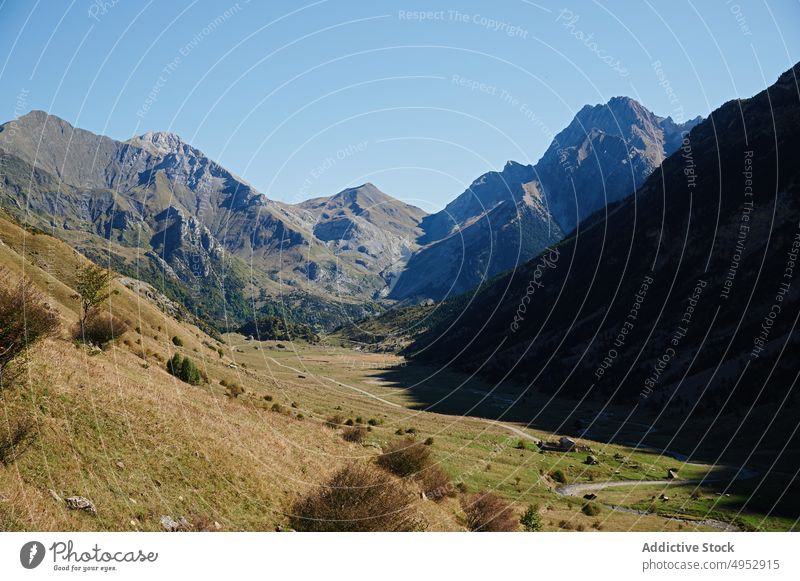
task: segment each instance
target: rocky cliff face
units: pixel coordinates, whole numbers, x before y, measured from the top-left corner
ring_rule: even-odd
[[[400,300],[443,299],[474,289],[497,274],[523,264],[574,229],[579,222],[596,211],[633,193],[670,153],[677,149],[684,134],[699,122],[699,118],[683,124],[656,116],[634,100],[617,96],[604,105],[585,106],[556,138],[536,166],[508,162],[502,172],[490,172],[475,180],[468,189],[439,212],[426,217],[421,223],[424,233],[418,241],[423,247],[411,258],[389,296]]]
[[[701,119],[697,118],[682,124],[675,123],[672,119],[658,117],[634,100],[626,97],[614,97],[605,105],[585,106],[565,129],[558,134],[535,168],[536,175],[554,218],[564,232],[571,232],[579,222],[598,210],[631,194],[638,189],[663,160],[679,147],[683,134],[691,130]]]
[[[421,240],[428,240],[427,244],[412,256],[389,296],[400,299],[408,298],[440,300],[472,290],[495,275],[525,262],[551,244],[558,242],[564,236],[557,224],[553,221],[535,182],[528,181],[532,175],[532,167],[509,162],[502,172],[492,172],[478,178],[466,192],[460,196],[443,211],[422,222],[427,231]]]

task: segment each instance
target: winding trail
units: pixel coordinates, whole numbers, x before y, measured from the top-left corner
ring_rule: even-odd
[[[352,386],[324,376],[319,376],[312,373],[307,370],[301,370],[282,363],[273,358],[268,356],[267,358],[277,365],[286,369],[288,369],[300,375],[310,375],[316,379],[323,379],[342,387],[348,388],[377,401],[397,408],[408,409],[404,406],[387,400],[354,386]]]
[[[301,370],[282,363],[270,356],[266,357],[278,366],[288,369],[298,374],[303,374],[310,375],[316,379],[322,379],[330,382],[336,385],[350,389],[377,401],[397,408],[408,409],[406,406],[389,401],[360,388],[337,381],[328,377],[315,375],[307,370]],[[538,444],[541,440],[514,426],[486,418],[472,417],[472,418],[506,430],[530,441]]]
[[[699,484],[713,481],[706,479],[699,479],[681,480],[665,479],[663,480],[625,480],[583,483],[559,486],[555,490],[556,494],[563,496],[578,496],[589,492],[602,490],[608,488],[626,487],[640,485],[646,486],[653,485],[677,486]],[[678,521],[693,525],[703,525],[726,532],[737,532],[742,529],[733,524],[713,519],[694,520],[672,516],[666,517],[653,511],[642,510],[600,502],[604,506],[614,511],[643,515],[651,515]]]
[[[621,480],[579,483],[559,486],[554,491],[557,495],[573,497],[609,488],[640,486],[678,486],[695,485],[713,481],[708,479],[661,479],[659,480]],[[298,374],[305,374],[310,375],[316,379],[322,379],[338,386],[352,390],[372,399],[396,408],[408,409],[406,406],[386,400],[363,389],[344,383],[325,376],[319,376],[308,371],[295,368],[268,356],[269,360],[277,366],[290,370]],[[475,419],[510,432],[520,437],[538,444],[541,440],[512,425],[486,418],[472,417]],[[700,524],[724,531],[733,532],[741,530],[734,525],[713,519],[706,519],[698,521],[676,517],[669,517],[675,520],[695,525]],[[667,456],[691,465],[686,455],[674,452],[631,443],[626,444],[642,451],[653,452],[663,456]],[[632,513],[643,515],[663,516],[655,512],[635,509],[604,503],[600,503],[614,511]],[[745,479],[753,476],[756,472],[744,468],[738,472],[736,479]]]

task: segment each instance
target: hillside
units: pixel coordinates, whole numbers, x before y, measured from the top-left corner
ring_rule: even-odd
[[[276,203],[173,133],[152,132],[121,142],[74,127],[63,120],[38,110],[0,126],[4,186],[0,204],[18,219],[56,235],[96,261],[108,263],[131,277],[143,278],[186,306],[220,330],[252,319],[255,315],[279,312],[292,319],[328,327],[378,310],[372,302],[386,286],[386,280],[411,252],[422,211],[387,197],[370,185],[379,204],[373,208],[368,201],[359,217],[355,249],[331,239],[332,225],[347,206],[335,207],[347,194],[299,206]],[[326,212],[313,213],[327,203]]]
[[[800,107],[796,66],[758,96],[726,103],[692,131],[683,148],[664,163],[635,195],[584,221],[576,234],[516,271],[500,277],[474,297],[460,297],[441,306],[439,320],[407,350],[423,359],[480,372],[498,382],[510,377],[524,387],[522,394],[543,393],[584,398],[596,402],[611,401],[651,410],[656,423],[678,420],[678,429],[697,435],[699,449],[720,441],[726,452],[767,459],[797,457],[796,430],[788,436],[781,431],[796,411],[797,360],[791,355],[797,344],[798,292],[793,266],[799,242],[798,172],[793,160],[800,150]],[[777,441],[787,445],[782,452],[776,451]],[[766,405],[771,414],[754,411]]]
[[[346,443],[336,432],[326,428],[306,401],[275,412],[263,396],[268,393],[279,403],[287,398],[282,385],[262,372],[251,371],[236,364],[244,351],[216,341],[188,323],[175,320],[153,303],[151,291],[129,279],[116,280],[108,308],[137,328],[104,350],[96,351],[76,345],[66,337],[79,314],[72,287],[77,267],[87,261],[54,237],[21,229],[0,215],[0,264],[16,279],[24,273],[44,293],[62,320],[62,333],[33,350],[23,385],[3,393],[4,427],[24,418],[36,422],[36,436],[32,446],[8,466],[0,465],[0,530],[162,530],[161,516],[184,517],[196,528],[215,530],[272,530],[286,523],[286,510],[299,489],[315,486],[319,478],[359,454],[360,446]],[[210,380],[207,384],[191,387],[167,373],[164,363],[175,350],[193,358]],[[91,499],[97,509],[97,516],[65,509],[62,499],[76,494]],[[432,527],[445,530],[457,525],[435,505],[421,507]],[[221,382],[243,386],[245,392],[233,398]],[[176,348],[171,337],[179,337],[184,345]]]

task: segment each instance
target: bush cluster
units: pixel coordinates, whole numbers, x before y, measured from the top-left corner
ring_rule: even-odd
[[[192,385],[196,385],[200,384],[202,377],[200,370],[195,365],[193,361],[187,357],[183,359],[179,353],[175,353],[167,364],[167,371],[172,375],[183,381]]]
[[[461,498],[461,505],[466,517],[468,530],[476,532],[509,532],[517,530],[519,522],[515,516],[510,504],[493,492],[483,492]]]
[[[410,438],[405,438],[390,444],[377,459],[378,465],[387,470],[399,476],[403,477],[412,476],[418,473],[431,462],[431,453],[429,448],[417,442]]]
[[[414,515],[412,510],[413,496],[403,484],[370,466],[362,464],[352,464],[338,471],[325,483],[294,504],[291,511],[290,523],[294,530],[316,532],[400,532],[421,530],[424,526]]]
[[[356,443],[361,443],[366,439],[367,430],[362,426],[352,426],[354,427],[349,427],[343,430],[342,436],[345,441]]]
[[[426,497],[437,502],[455,495],[455,490],[447,473],[439,466],[434,463],[429,445],[417,442],[412,438],[407,437],[390,444],[376,460],[378,465],[388,471],[398,476],[414,478],[420,486],[421,491],[425,493]]]
[[[86,318],[82,324],[78,324],[75,334],[76,339],[83,342],[102,346],[121,336],[128,331],[129,326],[121,319],[109,313],[93,311]]]

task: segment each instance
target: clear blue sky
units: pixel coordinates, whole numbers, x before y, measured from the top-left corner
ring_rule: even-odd
[[[606,8],[596,2],[463,1],[358,2],[353,0],[238,2],[219,1],[151,2],[129,0],[5,1],[0,4],[0,119],[7,120],[33,109],[44,109],[84,128],[122,140],[149,130],[172,130],[249,181],[273,200],[296,201],[370,181],[386,192],[432,211],[439,209],[484,171],[501,168],[507,159],[534,163],[552,139],[582,105],[604,102],[614,95],[631,95],[659,115],[705,115],[728,99],[756,94],[800,58],[800,2],[667,1],[615,2]],[[423,20],[415,11],[428,11]]]

